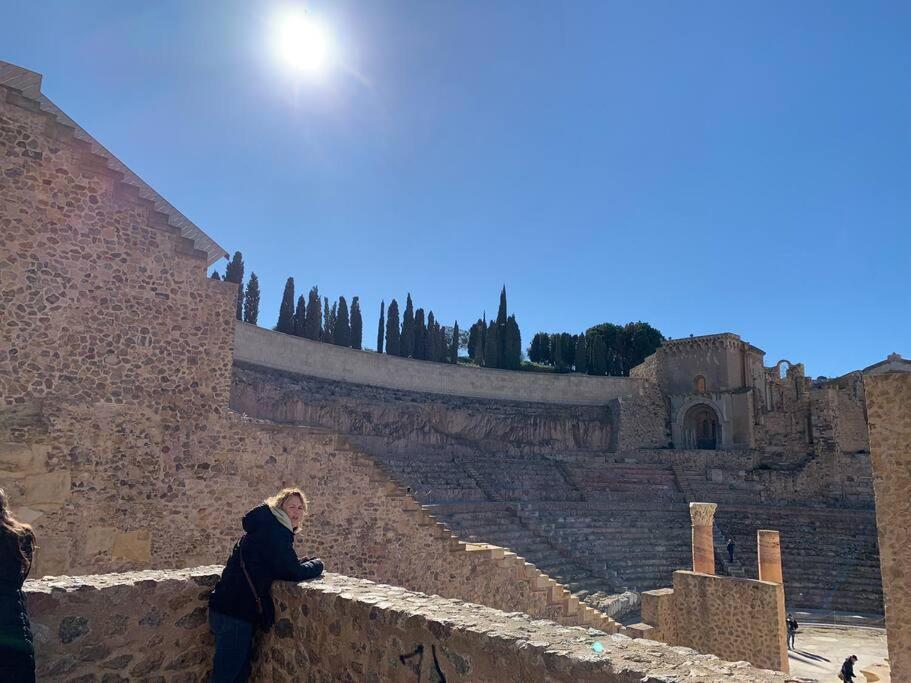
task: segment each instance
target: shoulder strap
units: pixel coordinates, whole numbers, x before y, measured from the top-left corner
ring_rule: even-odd
[[[238,549],[240,565],[254,598],[258,614],[262,616],[263,610],[261,600],[255,588],[254,584],[246,567],[243,554],[243,541],[247,538],[246,533],[239,542]]]

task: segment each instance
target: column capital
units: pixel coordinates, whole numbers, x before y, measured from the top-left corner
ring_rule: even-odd
[[[692,524],[694,526],[713,526],[714,515],[717,508],[717,504],[712,503],[694,502],[690,502],[689,508]]]

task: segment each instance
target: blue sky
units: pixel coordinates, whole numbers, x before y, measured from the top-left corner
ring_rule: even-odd
[[[311,2],[306,6],[331,29],[338,58],[320,79],[291,74],[273,57],[271,25],[281,2],[29,2],[1,1],[0,57],[45,74],[44,92],[197,224],[232,252],[239,248],[264,287],[260,325],[273,325],[285,277],[293,275],[300,291],[317,283],[325,296],[360,295],[365,314],[365,343],[373,346],[380,299],[412,297],[446,323],[466,324],[496,309],[499,287],[505,283],[526,344],[536,330],[580,331],[595,323],[646,320],[673,337],[732,330],[768,352],[767,365],[781,358],[806,363],[808,374],[834,376],[878,361],[894,350],[911,357],[911,306],[908,302],[911,209],[911,2],[854,2]]]

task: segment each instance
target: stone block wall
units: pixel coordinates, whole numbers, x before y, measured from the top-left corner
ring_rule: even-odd
[[[756,666],[788,672],[785,622],[784,593],[781,584],[749,579],[722,577],[688,571],[676,571],[673,580],[674,588],[642,593],[642,621],[652,629],[638,629],[645,637],[714,654],[729,661],[745,660]]]
[[[179,402],[222,407],[227,405],[233,337],[233,307],[237,286],[206,280],[206,257],[145,199],[84,142],[73,136],[73,130],[12,90],[0,86],[0,342],[0,396],[5,407],[50,398],[117,403],[138,402],[148,406]]]
[[[708,683],[735,680],[751,683],[784,682],[781,674],[657,644],[554,623],[330,573],[317,580],[300,584],[277,582],[272,586],[278,623],[261,639],[253,670],[253,681],[451,681],[579,681],[671,683],[687,676]],[[38,680],[118,683],[143,679],[168,683],[203,683],[210,675],[214,643],[207,626],[207,595],[217,579],[220,567],[42,579],[25,584],[35,634]]]
[[[885,366],[883,374],[868,374],[864,378],[870,427],[871,456],[873,463],[876,510],[890,662],[892,681],[911,680],[911,580],[908,575],[911,564],[911,495],[911,362],[893,358],[892,368]]]

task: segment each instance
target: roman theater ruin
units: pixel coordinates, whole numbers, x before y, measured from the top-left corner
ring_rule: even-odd
[[[238,534],[241,514],[282,485],[302,485],[312,500],[299,552],[322,557],[330,573],[311,583],[275,585],[279,621],[260,646],[255,680],[790,681],[783,615],[793,609],[886,616],[893,681],[911,680],[911,610],[907,573],[911,439],[911,363],[897,357],[835,379],[811,379],[801,363],[772,359],[733,332],[667,341],[625,378],[511,372],[427,363],[313,342],[235,321],[236,284],[207,279],[206,268],[226,255],[223,248],[145,183],[44,95],[38,73],[0,61],[0,484],[9,491],[16,515],[35,526],[40,548],[28,590],[41,681],[206,680],[213,645],[206,624],[206,595]],[[738,544],[733,563],[723,548],[731,536]]]

